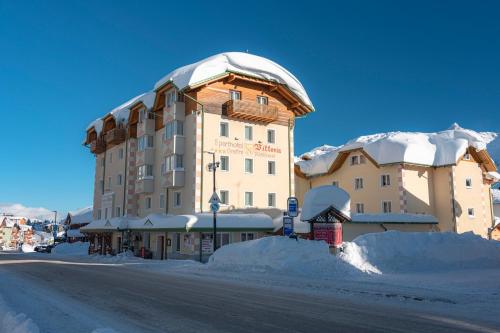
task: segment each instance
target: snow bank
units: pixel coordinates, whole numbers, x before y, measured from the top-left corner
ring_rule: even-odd
[[[77,242],[73,243],[63,243],[59,244],[52,249],[52,253],[59,255],[72,255],[70,256],[79,255],[88,255],[89,243],[87,242]]]
[[[500,267],[500,242],[486,240],[471,233],[460,234],[435,232],[427,233],[417,233],[389,231],[388,232],[367,234],[358,237],[352,242],[345,243],[344,250],[340,257],[347,262],[365,272],[384,273],[431,272],[464,269],[473,269],[496,268]]]
[[[209,268],[221,270],[234,271],[270,273],[277,273],[290,275],[314,277],[330,277],[336,274],[353,274],[356,270],[340,260],[329,252],[329,247],[327,243],[319,241],[301,240],[296,240],[280,236],[273,236],[250,241],[235,243],[221,247],[210,258],[208,264]]]
[[[21,313],[17,314],[9,309],[1,297],[0,299],[0,333],[39,333],[40,331],[37,325],[29,318],[25,314]]]
[[[448,130],[432,133],[408,132],[391,132],[362,136],[349,141],[345,144],[337,147],[327,146],[318,147],[300,156],[302,160],[296,163],[300,168],[302,172],[309,176],[327,173],[329,169],[340,153],[355,149],[362,149],[374,160],[380,165],[403,162],[422,165],[435,166],[453,165],[466,152],[467,147],[472,147],[479,151],[486,149],[490,142],[496,141],[497,134],[490,132],[479,132],[462,128],[456,122]]]
[[[34,252],[34,246],[27,244],[23,244],[21,248],[22,252],[26,253],[30,253]]]
[[[491,190],[492,194],[493,202],[495,204],[500,204],[500,189],[493,189]]]

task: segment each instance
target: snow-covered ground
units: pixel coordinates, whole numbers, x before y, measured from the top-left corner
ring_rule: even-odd
[[[70,263],[91,263],[97,265],[115,265],[126,266],[131,269],[178,275],[221,280],[264,288],[291,290],[298,293],[329,295],[351,299],[365,299],[371,302],[390,303],[417,309],[424,308],[438,315],[452,315],[500,325],[497,311],[500,307],[500,242],[485,240],[472,234],[436,233],[404,233],[389,230],[389,232],[363,235],[353,241],[344,244],[344,251],[338,256],[331,255],[327,244],[322,242],[292,239],[276,236],[224,246],[215,253],[206,265],[188,260],[143,260],[126,253],[118,256],[87,256],[87,243],[57,245],[53,254],[24,254],[31,259],[48,260]],[[17,315],[20,327],[33,324],[27,318]],[[7,320],[12,321],[16,314],[10,314]]]

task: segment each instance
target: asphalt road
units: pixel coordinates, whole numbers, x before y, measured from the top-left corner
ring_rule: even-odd
[[[223,281],[209,280],[198,277],[188,277],[145,272],[122,266],[82,264],[67,264],[56,261],[38,260],[18,254],[0,254],[0,293],[6,302],[14,306],[18,312],[20,308],[40,326],[42,332],[91,332],[98,327],[110,327],[119,332],[451,332],[495,332],[494,328],[476,324],[380,304],[374,304],[341,298],[305,295],[266,288],[261,289]],[[16,290],[25,286],[23,291]]]

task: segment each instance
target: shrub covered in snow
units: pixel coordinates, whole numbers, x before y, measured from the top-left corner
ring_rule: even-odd
[[[441,271],[463,269],[500,268],[500,242],[486,240],[471,233],[458,234],[449,232],[411,233],[407,232],[387,231],[389,232],[367,234],[359,236],[352,242],[345,243],[344,250],[340,257],[347,262],[363,271],[377,273],[399,273],[425,271]]]

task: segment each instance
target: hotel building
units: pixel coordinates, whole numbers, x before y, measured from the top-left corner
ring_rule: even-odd
[[[232,53],[219,54],[173,71],[156,83],[153,90],[132,99],[90,124],[86,132],[85,144],[95,156],[94,221],[81,230],[90,235],[92,250],[103,252],[117,252],[126,247],[149,252],[156,258],[163,258],[169,254],[196,255],[202,247],[208,247],[200,241],[211,236],[206,224],[209,200],[213,192],[213,174],[207,166],[214,160],[219,163],[216,172],[216,191],[221,200],[221,214],[227,215],[222,223],[219,244],[254,238],[273,230],[271,221],[254,224],[234,213],[252,213],[265,211],[276,217],[285,209],[287,198],[295,193],[293,131],[296,117],[305,115],[315,110],[300,82],[284,68],[269,60],[245,53]],[[185,225],[177,216],[185,216]],[[192,221],[192,231],[186,229]]]

